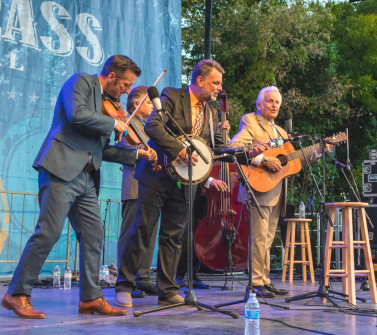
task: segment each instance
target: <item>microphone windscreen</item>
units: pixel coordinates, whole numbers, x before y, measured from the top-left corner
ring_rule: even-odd
[[[156,87],[154,86],[149,86],[147,90],[148,96],[150,100],[154,100],[155,98],[159,98],[159,93]]]
[[[291,111],[289,110],[285,110],[284,113],[284,120],[293,119],[293,115]]]

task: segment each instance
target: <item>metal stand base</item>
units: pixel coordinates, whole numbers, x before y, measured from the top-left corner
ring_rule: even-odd
[[[224,314],[228,315],[236,319],[240,318],[239,317],[239,313],[223,310],[219,310],[218,308],[214,307],[204,304],[198,302],[196,298],[195,293],[190,290],[186,292],[186,294],[185,301],[181,303],[165,306],[163,306],[148,310],[144,311],[135,311],[133,316],[137,317],[141,315],[155,312],[164,310],[181,306],[195,307],[200,311],[204,309],[202,308],[206,309]]]
[[[340,306],[333,300],[336,299],[344,301],[348,301],[347,296],[348,298],[348,295],[343,293],[331,290],[330,290],[326,287],[322,285],[321,284],[318,290],[319,291],[314,291],[291,297],[285,299],[286,302],[295,301],[305,299],[313,298],[317,297],[321,298],[325,298],[330,301],[333,305],[334,306],[340,308]],[[361,301],[366,303],[366,299],[356,297],[356,299]],[[335,295],[333,296],[329,297],[329,294]],[[340,296],[341,297],[336,297],[336,295]]]
[[[245,292],[244,298],[241,300],[232,301],[227,303],[219,304],[214,305],[214,307],[222,307],[237,304],[242,303],[246,303],[249,297],[250,292],[254,292],[252,286],[248,285]],[[264,304],[275,307],[285,309],[290,309],[290,307],[288,306],[284,306],[276,304],[258,300],[259,304]]]

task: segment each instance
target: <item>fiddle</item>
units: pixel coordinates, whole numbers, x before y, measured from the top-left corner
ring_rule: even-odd
[[[107,94],[103,94],[102,101],[102,114],[110,116],[117,120],[120,120],[128,124],[128,128],[124,135],[127,142],[134,146],[142,145],[146,148],[148,147],[147,142],[142,135],[141,132],[128,116],[120,102],[114,99]],[[158,172],[162,170],[161,166],[157,164],[157,159],[152,162],[153,171]],[[145,99],[138,104],[138,108],[143,103]]]

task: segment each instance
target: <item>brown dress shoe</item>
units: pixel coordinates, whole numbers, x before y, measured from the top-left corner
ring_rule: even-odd
[[[31,303],[30,297],[23,295],[17,296],[13,296],[8,293],[6,293],[2,301],[2,306],[10,310],[12,310],[19,316],[23,318],[34,319],[42,319],[46,317],[45,313],[40,312],[34,309]]]
[[[97,299],[89,301],[84,302],[80,301],[79,304],[79,314],[93,314],[95,313],[104,315],[115,316],[122,315],[126,315],[127,313],[126,309],[122,308],[119,308],[110,306],[108,302],[102,297]]]

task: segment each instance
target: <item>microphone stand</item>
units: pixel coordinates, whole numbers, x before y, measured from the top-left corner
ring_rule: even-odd
[[[287,298],[285,298],[285,301],[288,302],[310,298],[316,298],[314,297],[324,298],[328,299],[335,307],[340,308],[340,306],[333,299],[339,299],[345,301],[349,301],[345,299],[348,295],[328,289],[329,288],[323,285],[325,281],[324,256],[325,227],[325,222],[326,218],[332,227],[334,226],[327,207],[326,206],[325,198],[324,196],[326,188],[325,184],[326,178],[325,155],[324,149],[327,142],[327,140],[321,140],[322,144],[321,146],[322,156],[322,191],[321,191],[314,175],[308,161],[303,149],[302,144],[300,138],[298,142],[299,143],[300,149],[304,158],[311,177],[313,183],[321,200],[319,208],[320,218],[320,261],[322,265],[322,271],[320,284],[318,291],[314,291],[310,292]],[[330,298],[329,293],[333,294]],[[362,301],[364,301],[360,298],[356,298]],[[341,296],[336,298],[336,295]]]
[[[248,284],[246,288],[245,294],[243,299],[220,304],[216,304],[215,307],[220,307],[232,305],[242,303],[246,303],[249,297],[250,292],[256,293],[255,289],[252,285],[252,245],[251,241],[252,223],[252,213],[253,207],[256,207],[262,219],[266,219],[255,196],[253,191],[250,186],[246,177],[235,155],[233,155],[232,160],[236,167],[240,177],[240,182],[250,196],[250,198],[246,200],[248,212],[249,240],[248,238],[249,245],[248,266],[249,264],[248,275]],[[285,309],[289,309],[289,307],[267,302],[266,300],[258,302],[261,304],[266,304],[271,306],[280,308]]]
[[[193,289],[193,226],[192,217],[193,219],[192,210],[193,199],[192,184],[192,154],[196,151],[201,158],[208,164],[209,162],[200,150],[183,130],[168,111],[165,110],[164,113],[174,124],[190,145],[187,146],[188,160],[188,179],[189,177],[188,191],[189,195],[188,200],[189,211],[188,212],[188,232],[187,237],[188,241],[187,245],[187,272],[188,290],[186,294],[184,302],[156,308],[144,311],[135,311],[133,316],[137,317],[141,315],[181,306],[185,306],[196,307],[199,311],[205,308],[220,313],[228,315],[236,319],[239,319],[239,313],[223,310],[198,302],[197,298]],[[164,123],[164,118],[161,119]]]
[[[103,266],[105,263],[105,251],[106,239],[105,241],[106,235],[106,225],[107,211],[109,206],[110,200],[111,199],[107,199],[106,201],[106,205],[104,218],[103,222],[104,234],[103,246],[102,263]]]

